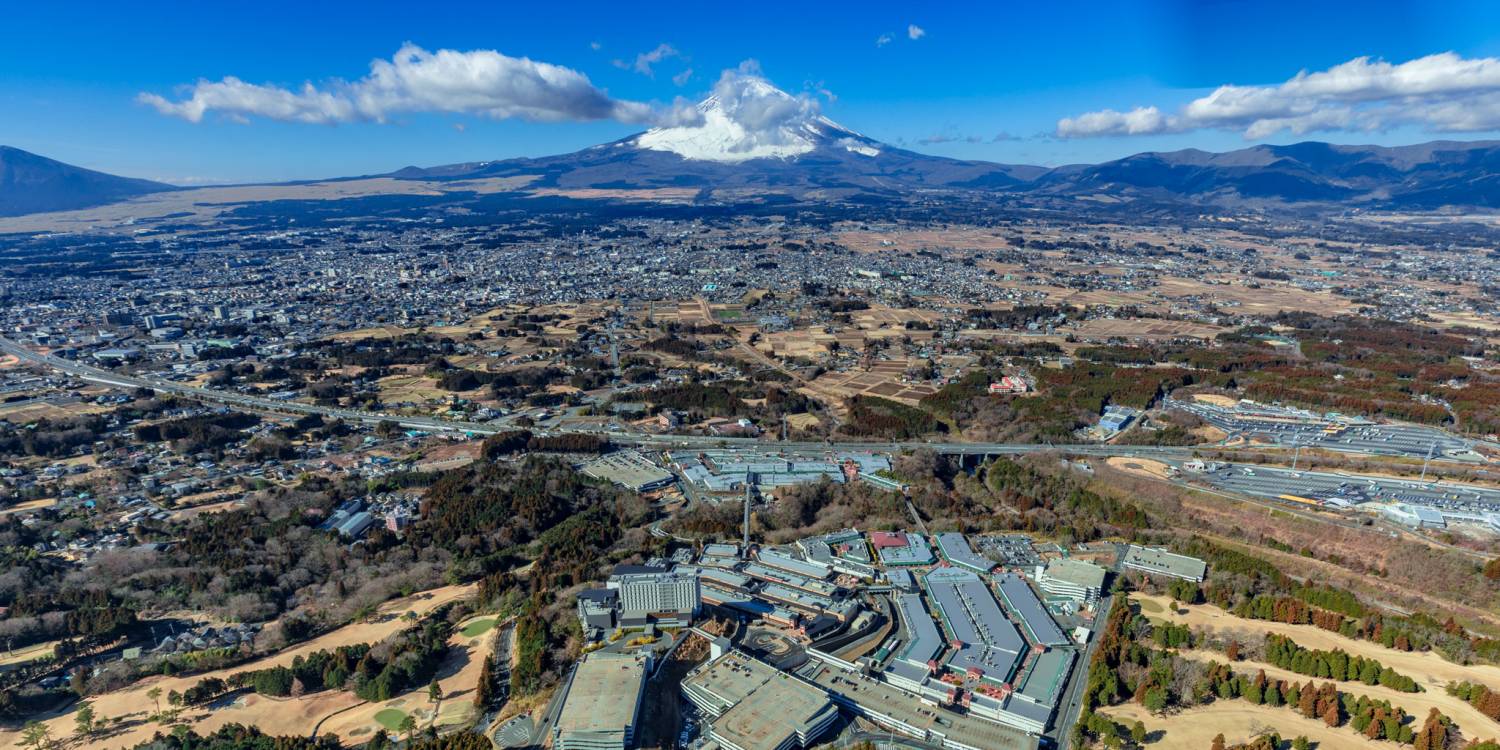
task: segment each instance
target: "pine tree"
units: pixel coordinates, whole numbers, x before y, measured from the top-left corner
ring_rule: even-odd
[[[1308,718],[1314,718],[1317,716],[1316,709],[1316,691],[1311,681],[1310,681],[1299,690],[1299,709],[1304,716]]]
[[[1225,750],[1225,738],[1223,734],[1219,733],[1212,739],[1211,750]]]
[[[486,658],[483,662],[475,693],[474,705],[482,711],[488,708],[493,699],[493,690],[492,659]]]

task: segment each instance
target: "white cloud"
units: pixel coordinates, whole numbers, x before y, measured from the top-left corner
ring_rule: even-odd
[[[792,95],[777,88],[765,79],[758,62],[754,59],[745,61],[736,69],[723,71],[712,92],[729,118],[749,133],[759,134],[761,138],[773,140],[795,134],[801,125],[815,119],[821,111],[817,101],[806,94]]]
[[[919,40],[927,34],[924,29],[914,24],[910,24],[907,29],[907,35],[910,40]]]
[[[669,107],[615,99],[591,83],[585,74],[569,68],[524,58],[511,57],[493,50],[458,51],[445,49],[432,52],[408,43],[389,60],[371,61],[369,75],[352,82],[334,80],[318,86],[309,82],[296,89],[247,82],[232,76],[215,82],[202,79],[187,89],[187,97],[174,101],[153,93],[141,93],[137,99],[164,114],[199,123],[211,111],[241,121],[254,117],[293,122],[328,124],[358,121],[384,122],[394,115],[418,112],[442,112],[539,121],[590,120],[609,119],[632,124],[676,124],[695,121],[696,113],[680,101]]]
[[[882,47],[890,43],[893,39],[892,35],[888,33],[885,33],[878,36],[875,43],[877,47]]]
[[[1128,112],[1121,112],[1107,109],[1060,120],[1057,125],[1057,134],[1061,137],[1080,137],[1122,135],[1137,135],[1168,132],[1167,120],[1155,106],[1137,108]]]
[[[636,72],[649,77],[654,77],[653,65],[668,58],[675,57],[682,57],[681,53],[671,45],[666,43],[661,43],[656,48],[638,55],[630,67]]]
[[[680,72],[672,77],[672,80],[675,85],[679,87],[686,85],[688,81],[692,78],[694,71],[690,67]]]
[[[602,50],[603,44],[597,41],[592,41],[594,42],[590,42],[590,48],[594,51],[598,51]]]
[[[1177,114],[1164,114],[1155,107],[1139,107],[1128,112],[1102,110],[1060,120],[1055,131],[1059,137],[1078,137],[1157,134],[1204,129],[1240,130],[1247,139],[1262,139],[1284,131],[1298,135],[1321,131],[1368,132],[1410,124],[1437,132],[1476,132],[1500,129],[1500,58],[1464,58],[1450,51],[1395,64],[1363,56],[1322,71],[1303,71],[1282,84],[1261,86],[1224,85],[1184,106]]]

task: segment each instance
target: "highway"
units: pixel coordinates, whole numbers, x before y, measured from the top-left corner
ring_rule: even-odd
[[[1500,490],[1479,485],[1331,472],[1301,471],[1263,466],[1231,465],[1198,477],[1218,488],[1256,497],[1277,498],[1286,495],[1323,500],[1338,500],[1355,505],[1369,500],[1412,503],[1452,511],[1492,512],[1500,507]]]
[[[786,442],[760,438],[633,434],[600,430],[532,429],[537,435],[590,434],[609,438],[613,443],[647,448],[676,449],[750,448],[797,451],[895,452],[925,448],[946,455],[987,456],[1030,453],[1056,450],[1078,455],[1095,456],[1119,456],[1161,459],[1189,459],[1196,449],[1189,447],[1120,446],[1089,444],[967,443],[906,441]],[[33,351],[9,339],[0,338],[0,350],[22,359],[89,382],[127,389],[145,388],[193,400],[262,413],[297,416],[311,414],[352,423],[374,424],[388,420],[408,429],[488,435],[515,429],[510,426],[384,413],[279,400],[186,385],[162,379],[126,375]]]

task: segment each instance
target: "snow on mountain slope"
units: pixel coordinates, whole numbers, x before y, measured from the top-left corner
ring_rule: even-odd
[[[636,137],[630,144],[643,149],[671,152],[688,159],[732,163],[764,158],[789,159],[811,152],[821,146],[832,146],[873,158],[881,152],[873,143],[819,115],[817,103],[808,97],[791,95],[775,87],[756,74],[743,72],[727,72],[714,87],[714,93],[696,106],[702,118],[694,125],[654,128]]]

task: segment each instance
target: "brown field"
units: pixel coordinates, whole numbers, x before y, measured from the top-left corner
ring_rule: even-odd
[[[1219,394],[1201,393],[1196,393],[1191,396],[1192,400],[1212,405],[1228,408],[1234,407],[1239,401],[1232,397]]]
[[[0,509],[0,517],[53,507],[58,503],[58,498],[42,498],[15,504]]]
[[[398,338],[414,333],[416,329],[409,329],[398,326],[387,325],[346,331],[330,335],[328,338],[332,340],[388,339]]]
[[[1144,318],[1140,319],[1095,319],[1083,321],[1069,329],[1081,338],[1108,338],[1167,339],[1188,337],[1203,339],[1211,339],[1228,328],[1192,322]]]
[[[1372,744],[1349,727],[1330,728],[1320,720],[1309,719],[1291,709],[1251,704],[1245,701],[1234,700],[1217,702],[1164,716],[1151,714],[1138,704],[1131,703],[1105,708],[1099,711],[1129,726],[1139,719],[1150,733],[1160,732],[1160,738],[1147,745],[1154,750],[1204,750],[1210,747],[1216,734],[1223,733],[1227,746],[1244,742],[1271,731],[1277,731],[1285,740],[1302,735],[1313,741],[1320,750],[1366,750]]]
[[[858,311],[851,314],[851,319],[856,327],[870,333],[871,338],[894,337],[910,334],[915,338],[920,334],[930,334],[930,331],[907,331],[905,327],[908,322],[919,322],[934,325],[946,316],[936,311],[910,308],[896,308],[874,303],[869,309]]]
[[[0,220],[0,233],[105,230],[128,232],[145,225],[144,219],[187,212],[192,216],[173,219],[176,223],[211,220],[240,203],[273,200],[332,200],[373,195],[437,195],[450,191],[503,192],[522,188],[532,177],[497,178],[448,183],[378,178],[299,184],[206,187],[141,196],[122,202],[84,209],[4,218]]]
[[[437,379],[421,375],[411,375],[393,375],[380,379],[377,383],[381,400],[386,403],[394,404],[406,402],[421,403],[431,399],[442,399],[455,394],[437,387]]]
[[[1126,472],[1154,479],[1168,479],[1168,468],[1166,464],[1154,460],[1118,457],[1111,457],[1106,460],[1106,464]]]
[[[0,652],[0,667],[20,664],[51,656],[56,646],[59,641],[49,641],[6,652]]]
[[[953,248],[963,250],[995,250],[1011,247],[1010,242],[1000,233],[994,230],[978,228],[953,228],[945,229],[894,230],[890,231],[852,230],[838,233],[834,240],[858,252],[867,253],[912,251],[922,249],[932,249]],[[881,244],[884,242],[894,243],[889,245]]]
[[[810,429],[816,427],[819,423],[818,417],[810,413],[787,414],[786,419],[789,426],[795,429]]]
[[[869,371],[858,370],[842,373],[829,372],[822,375],[800,390],[830,405],[840,404],[849,397],[856,395],[874,396],[913,406],[922,398],[935,392],[936,388],[923,384],[912,384],[900,382],[906,371],[915,361],[876,361]]]
[[[580,199],[600,199],[679,204],[689,204],[693,202],[700,191],[695,188],[614,189],[603,189],[599,188],[579,189],[538,188],[526,191],[535,196],[553,196]]]
[[[472,596],[474,585],[447,586],[389,602],[378,609],[381,616],[376,621],[351,624],[293,647],[237,667],[186,677],[156,677],[142,680],[124,689],[90,698],[98,717],[122,719],[117,730],[98,738],[69,746],[74,750],[128,747],[147,741],[163,727],[146,720],[155,707],[145,693],[153,687],[160,687],[164,695],[171,690],[183,691],[207,676],[226,678],[237,672],[290,664],[294,657],[347,644],[379,641],[407,627],[400,615],[409,611],[422,615],[446,603]],[[258,725],[275,734],[309,734],[323,717],[361,702],[348,691],[325,691],[296,699],[274,699],[250,694],[241,696],[224,707],[188,709],[179,717],[201,735],[230,723]],[[73,735],[75,705],[65,712],[43,718],[55,738]],[[0,729],[0,745],[15,745],[20,738],[19,728]],[[419,693],[425,704],[425,685]],[[462,689],[455,683],[453,693]]]
[[[828,353],[828,345],[836,339],[832,334],[806,329],[787,330],[764,334],[757,346],[758,351],[781,358],[797,357],[816,358]]]
[[[0,418],[16,423],[26,423],[44,419],[58,420],[80,415],[95,414],[109,411],[109,407],[86,401],[81,401],[70,404],[60,405],[44,402],[0,406]]]
[[[171,519],[175,521],[187,520],[200,515],[230,511],[243,505],[243,498],[237,497],[211,502],[202,502],[188,507],[175,510],[171,513]],[[231,494],[227,492],[219,492],[217,493],[208,493],[220,496]]]

